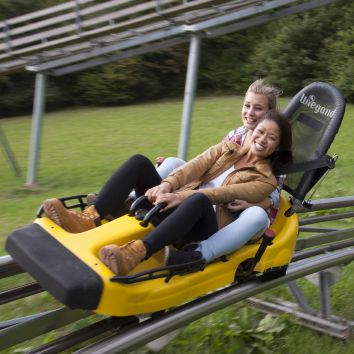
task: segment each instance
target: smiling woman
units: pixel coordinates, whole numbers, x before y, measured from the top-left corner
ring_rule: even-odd
[[[284,115],[274,110],[272,110],[265,114],[264,118],[258,123],[252,135],[253,149],[251,144],[251,150],[253,151],[253,155],[263,159],[269,157],[272,159],[279,159],[273,162],[273,167],[275,171],[279,164],[283,165],[292,161],[291,146],[292,148],[292,134],[290,124]]]
[[[118,168],[103,186],[93,205],[80,213],[69,211],[57,198],[44,201],[44,210],[49,218],[68,231],[73,233],[82,232],[96,227],[107,214],[120,215],[126,212],[124,202],[133,187],[138,196],[145,194],[151,205],[165,203],[164,207],[153,222],[156,227],[144,239],[132,241],[122,246],[113,244],[102,247],[99,252],[99,257],[103,263],[115,273],[121,275],[129,273],[136,265],[156,252],[171,244],[181,251],[170,252],[166,249],[166,265],[187,261],[177,252],[185,252],[184,256],[192,256],[197,264],[202,264],[234,250],[234,246],[220,242],[224,247],[213,253],[213,257],[204,257],[201,250],[185,251],[181,250],[188,244],[205,240],[236,219],[233,213],[226,205],[235,199],[241,199],[250,202],[259,202],[268,196],[278,184],[272,170],[291,161],[291,127],[286,117],[276,110],[267,111],[250,138],[251,144],[242,147],[232,141],[224,141],[210,148],[175,171],[162,181],[150,160],[141,155],[135,155]]]
[[[250,148],[249,153],[241,157],[234,165],[235,169],[239,169],[250,164],[255,163],[261,160],[270,156],[275,152],[278,147],[280,139],[280,130],[278,126],[275,122],[268,119],[263,121],[259,122],[253,132],[250,138]]]

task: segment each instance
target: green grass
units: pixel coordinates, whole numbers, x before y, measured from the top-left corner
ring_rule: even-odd
[[[178,146],[182,108],[182,102],[177,100],[113,108],[86,108],[46,114],[43,122],[40,161],[38,172],[38,186],[31,188],[25,187],[31,128],[31,116],[0,120],[0,124],[5,132],[22,172],[22,178],[15,177],[2,151],[0,155],[0,255],[5,255],[4,245],[7,235],[14,230],[33,221],[37,209],[44,199],[55,196],[66,196],[97,191],[106,179],[126,158],[135,153],[143,153],[153,160],[157,156],[176,156]],[[241,123],[240,116],[242,101],[241,97],[204,97],[196,100],[192,128],[190,134],[189,158],[217,142],[230,130]],[[337,165],[314,195],[314,199],[329,197],[354,195],[352,141],[354,137],[354,105],[348,105],[346,115],[339,133],[329,152],[339,154]],[[274,340],[274,352],[296,354],[300,345],[303,353],[318,353],[327,354],[340,352],[348,354],[354,352],[354,342],[344,343],[292,324],[284,335]],[[344,268],[343,279],[332,287],[333,311],[340,316],[353,317],[354,307],[351,300],[354,289],[354,268],[352,264]],[[0,321],[11,318],[15,315],[22,315],[56,307],[57,303],[47,294],[41,294],[16,303],[3,306],[0,315]],[[172,353],[193,352],[193,343],[198,342],[198,334],[194,327],[189,331],[188,326],[181,336],[174,341]],[[318,306],[318,289],[309,284],[304,279],[300,283],[305,293],[310,296],[312,305]],[[28,276],[23,276],[0,280],[0,289],[5,289],[28,280]],[[263,295],[280,295],[291,300],[286,287],[280,287]],[[354,225],[353,221],[336,221],[336,225],[345,228]],[[288,100],[283,98],[281,106],[285,106]]]

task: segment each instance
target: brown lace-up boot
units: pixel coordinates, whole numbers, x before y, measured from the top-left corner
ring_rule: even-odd
[[[67,209],[62,202],[58,199],[47,199],[43,204],[43,208],[47,217],[53,221],[67,231],[73,233],[78,233],[86,231],[94,228],[100,224],[100,216],[97,211],[93,205],[90,206],[82,212],[78,213],[74,211]]]
[[[133,240],[120,247],[114,244],[105,246],[100,249],[99,254],[99,259],[114,273],[118,275],[126,275],[134,268],[145,258],[146,254],[146,249],[144,244],[142,240]]]

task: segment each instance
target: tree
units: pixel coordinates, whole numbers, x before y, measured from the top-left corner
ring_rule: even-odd
[[[339,27],[335,34],[326,41],[325,45],[320,54],[320,59],[323,64],[323,71],[327,72],[329,79],[339,87],[345,96],[348,102],[354,102],[354,83],[353,79],[354,75],[354,25],[353,21],[354,15],[354,2],[350,1],[345,7],[341,14]]]
[[[247,71],[249,74],[257,72],[259,76],[268,76],[272,82],[283,88],[287,95],[292,95],[309,83],[318,80],[329,81],[329,63],[324,59],[330,52],[329,43],[334,43],[337,31],[342,28],[343,31],[347,32],[349,20],[347,24],[343,24],[343,15],[352,4],[347,1],[343,1],[330,6],[326,6],[310,11],[288,17],[268,24],[253,53],[247,66]],[[340,83],[333,77],[334,82],[340,87]]]

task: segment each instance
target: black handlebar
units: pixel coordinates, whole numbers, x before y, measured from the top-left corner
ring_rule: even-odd
[[[150,221],[152,217],[156,214],[167,205],[166,203],[162,203],[155,206],[145,215],[144,219],[140,223],[141,226],[146,227]]]
[[[142,202],[143,202],[148,199],[147,198],[145,195],[143,195],[139,197],[131,204],[131,206],[129,210],[129,216],[134,216],[136,211],[138,210]]]

